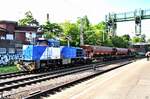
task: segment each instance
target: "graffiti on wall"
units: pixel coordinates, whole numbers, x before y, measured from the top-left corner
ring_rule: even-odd
[[[18,49],[12,48],[7,48],[9,49],[4,48],[0,48],[0,64],[1,66],[4,65],[12,64],[16,61],[22,58],[22,52],[20,51],[23,51]]]
[[[21,59],[22,55],[21,57],[21,53],[19,54],[10,54],[6,53],[8,54],[0,54],[0,65],[5,65],[12,64],[16,61],[20,59]]]

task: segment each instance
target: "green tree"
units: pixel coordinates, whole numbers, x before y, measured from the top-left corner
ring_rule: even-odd
[[[134,43],[143,42],[144,41],[143,38],[135,36],[135,37],[132,38],[132,42]]]
[[[122,38],[124,37],[114,36],[112,38],[111,36],[112,43],[114,47],[124,48],[128,47],[128,42],[127,42]]]
[[[89,29],[90,25],[90,22],[87,16],[83,16],[85,17],[79,17],[76,23],[77,23],[77,24],[80,28],[82,24],[83,30],[83,32]]]
[[[39,22],[35,19],[34,18],[31,11],[27,11],[25,14],[25,17],[22,19],[21,19],[18,21],[19,25],[24,26],[38,26],[39,24]]]
[[[130,36],[127,34],[126,34],[122,36],[124,40],[129,41],[131,40]]]
[[[96,45],[104,45],[104,42],[107,42],[103,40],[106,40],[107,36],[107,35],[104,30],[105,30],[105,23],[103,22],[101,22],[95,25],[92,25],[89,20],[87,16],[83,16],[85,17],[79,18],[78,17],[77,24],[79,28],[81,33],[81,29],[82,27],[82,31],[84,38],[84,42],[85,44]]]
[[[41,29],[44,33],[44,37],[49,39],[50,38],[55,38],[59,36],[62,32],[63,31],[59,24],[55,23],[50,23],[48,20],[45,24],[41,25]]]
[[[85,40],[87,40],[87,38],[86,37],[88,37],[88,35],[87,35],[89,33],[89,29],[90,29],[90,23],[89,20],[87,16],[81,17],[79,17],[76,23],[78,25],[80,33],[83,33],[83,42],[84,42],[84,44],[86,44],[86,41]],[[82,35],[80,34],[80,40],[82,39],[81,37],[82,37]],[[91,31],[90,31],[91,32]],[[86,38],[86,39],[85,38]],[[81,42],[80,43],[81,43]]]
[[[85,31],[84,35],[85,33],[84,37],[86,38],[85,41],[86,44],[97,45],[109,46],[113,46],[112,41],[111,43],[111,39],[108,38],[108,34],[105,32],[105,28],[106,28],[105,22],[100,22],[100,23],[93,25],[90,24],[88,29],[89,30]]]
[[[102,30],[97,26],[99,25],[89,25],[88,29],[85,31],[84,32],[84,38],[87,38],[83,41],[85,41],[85,44],[96,45],[102,45],[103,37],[103,30]]]
[[[108,46],[113,47],[114,46],[111,39],[109,38],[107,38],[104,42],[104,46]]]
[[[125,45],[123,46],[128,47],[129,47],[131,40],[130,36],[127,34],[126,34],[122,36],[123,41],[124,39],[124,43]]]
[[[62,38],[63,37],[62,41],[63,41],[65,45],[67,41],[66,37],[70,36],[71,37],[71,41],[70,42],[72,46],[79,46],[80,39],[79,36],[80,38],[79,28],[77,24],[69,22],[70,21],[66,21],[63,23],[61,23],[61,26],[63,30]]]
[[[149,43],[150,43],[150,38],[146,41]]]
[[[106,23],[102,21],[102,22],[99,23],[95,25],[94,26],[95,33],[97,34],[96,37],[99,42],[99,43],[96,44],[100,45],[104,45],[108,44],[108,40],[106,39],[108,39],[108,35],[105,31],[106,25],[104,24]]]

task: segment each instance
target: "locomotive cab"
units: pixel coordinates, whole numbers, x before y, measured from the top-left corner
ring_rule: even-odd
[[[23,55],[22,60],[18,63],[17,67],[21,70],[24,71],[31,71],[41,69],[46,67],[46,65],[48,69],[49,68],[48,66],[52,65],[50,64],[61,63],[57,61],[60,61],[60,48],[58,48],[59,44],[59,41],[51,40],[43,39],[39,39],[36,41],[36,45],[23,45]]]

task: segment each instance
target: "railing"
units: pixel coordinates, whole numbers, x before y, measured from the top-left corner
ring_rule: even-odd
[[[135,17],[141,17],[141,21],[143,19],[150,19],[150,9],[146,10],[143,10],[139,9],[141,10],[130,11],[132,12],[119,13],[115,14],[117,13],[110,14],[108,15],[106,20],[115,19],[115,22],[129,21],[134,21],[135,19]]]

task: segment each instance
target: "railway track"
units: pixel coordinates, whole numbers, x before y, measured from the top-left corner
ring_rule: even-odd
[[[9,78],[16,77],[23,76],[31,74],[39,74],[37,73],[31,73],[24,71],[19,71],[21,72],[8,73],[6,73],[0,74],[0,80],[4,80]],[[48,72],[56,70],[60,70],[58,69],[55,69],[47,71]],[[63,69],[63,68],[62,67],[62,69]]]
[[[24,76],[30,74],[35,74],[33,73],[26,72],[24,71],[19,71],[21,72],[8,73],[6,73],[0,74],[0,80],[3,80],[9,78],[15,77]],[[102,64],[104,63],[103,61]],[[56,70],[58,70],[57,68]],[[110,62],[111,62],[111,61],[110,60]]]
[[[12,78],[15,77],[13,78],[17,77],[21,77],[22,76],[34,74],[37,75],[39,73],[31,73],[23,71],[19,72],[9,73],[0,74],[0,87],[1,85],[1,81],[7,79]],[[46,71],[48,72],[53,71],[53,70],[48,70],[50,71]],[[54,70],[58,70],[59,69],[54,69]],[[7,82],[6,81],[6,83],[7,83]]]
[[[8,73],[0,74],[0,80],[3,79],[5,79],[15,77],[26,75],[28,75],[30,73],[24,71],[20,72]]]
[[[89,66],[87,65],[85,66],[73,68],[69,68],[65,70],[60,70],[52,72],[41,74],[30,77],[20,79],[13,81],[4,82],[0,83],[0,92],[4,92],[8,93],[6,92],[16,88],[22,87],[33,84],[38,84],[36,83],[42,82],[53,79],[59,78],[64,76],[69,75],[80,72],[88,70],[93,68],[90,64]],[[14,95],[16,94],[5,95],[2,93],[2,97],[7,97],[7,98]],[[99,67],[103,67],[109,64],[107,63],[108,64],[98,64],[100,65],[96,67],[98,68]],[[114,63],[112,62],[110,63],[108,63],[110,64]],[[35,99],[37,98],[32,98]],[[41,91],[40,92],[41,94]]]
[[[51,94],[55,94],[56,92],[60,92],[61,91],[65,88],[68,88],[69,86],[73,86],[73,85],[81,82],[92,78],[99,75],[110,71],[123,66],[128,64],[132,62],[127,62],[129,63],[124,63],[118,66],[114,67],[104,70],[98,71],[94,73],[92,73],[89,75],[77,78],[73,80],[71,80],[65,83],[61,83],[55,86],[53,86],[46,90],[40,91],[37,92],[28,96],[23,98],[24,99],[42,99],[43,97],[47,97],[51,95]]]
[[[9,73],[0,74],[0,87],[1,85],[1,81],[11,78],[10,79],[12,78],[12,80],[15,80],[13,78],[15,78],[16,80],[16,77],[19,77],[29,75],[37,75],[39,73],[31,73],[23,71],[19,72]],[[46,72],[56,71],[60,69],[58,69],[53,69],[48,71]],[[103,64],[104,64],[104,62],[100,63]],[[63,69],[65,68],[60,68]],[[6,83],[8,82],[7,80]],[[25,77],[21,77],[23,78]],[[110,61],[110,63],[111,63],[111,62]]]
[[[82,71],[87,70],[93,68],[89,65],[84,65],[86,66],[75,67],[61,70],[53,71],[55,72],[50,72],[39,74],[34,75],[29,77],[21,78],[13,80],[6,81],[0,82],[0,92],[10,90],[14,88],[16,88],[22,86],[28,85],[38,82],[44,81],[50,79],[51,79],[62,76],[73,73],[80,71]],[[99,64],[101,67],[106,65],[108,64]],[[18,83],[20,84],[17,84]]]

